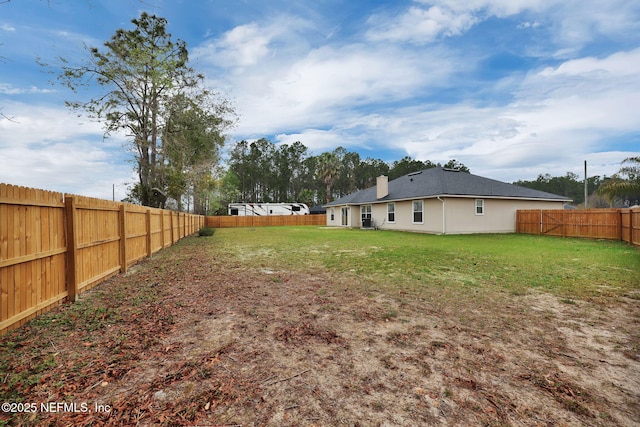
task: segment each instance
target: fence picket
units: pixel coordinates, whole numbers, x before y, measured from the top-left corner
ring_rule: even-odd
[[[66,279],[68,298],[70,301],[75,302],[77,297],[77,251],[78,243],[77,239],[78,229],[78,222],[75,217],[76,213],[75,201],[76,203],[75,197],[68,197],[65,201],[66,208],[67,232],[67,258]]]
[[[23,187],[0,183],[0,334],[20,326],[30,319],[67,300],[74,301],[80,293],[119,272],[126,272],[128,266],[139,260],[175,243],[182,237],[194,232],[205,223],[203,216],[182,213],[183,234],[174,229],[173,217],[181,218],[178,213],[97,199]]]
[[[326,225],[326,214],[318,215],[284,215],[262,216],[207,216],[205,219],[205,226],[213,228],[249,227],[272,226],[294,226],[309,225],[322,226]]]
[[[640,208],[628,208],[626,209],[598,209],[569,211],[565,210],[518,210],[516,217],[516,229],[518,233],[567,237],[578,237],[617,240],[621,240],[634,245],[640,245]]]

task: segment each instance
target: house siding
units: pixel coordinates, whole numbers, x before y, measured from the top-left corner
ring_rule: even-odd
[[[342,205],[336,205],[338,206],[333,206],[327,209],[326,222],[327,226],[345,227],[358,228],[361,226],[360,213],[360,206],[356,205],[350,205],[346,206]],[[342,207],[346,207],[348,210],[347,222],[348,221],[347,225],[342,224]],[[334,216],[333,221],[331,218],[331,209],[334,209]]]
[[[477,197],[484,200],[484,215],[475,215],[475,198],[446,198],[446,216],[445,221],[447,234],[490,233],[516,233],[516,211],[523,209],[562,209],[564,201],[537,201],[494,199]]]
[[[372,205],[372,217],[373,223],[376,228],[387,230],[410,231],[439,234],[443,234],[443,226],[446,234],[497,233],[514,233],[516,229],[516,211],[527,209],[562,209],[565,201],[546,201],[503,199],[495,199],[479,197],[442,197],[441,200],[434,198],[424,199],[423,224],[413,224],[412,200],[400,201],[395,201],[395,223],[387,223],[387,203],[376,203]],[[348,227],[357,228],[361,227],[360,205],[349,205],[349,222]],[[341,206],[335,206],[336,214],[333,222],[329,219],[331,215],[327,215],[327,226],[341,226]],[[484,215],[475,215],[475,199],[484,199]],[[445,210],[445,219],[443,225],[443,204],[444,200]]]
[[[439,233],[441,230],[442,216],[441,203],[436,199],[415,199],[418,200],[423,200],[423,223],[413,223],[413,200],[395,202],[395,223],[387,223],[387,203],[377,204],[373,205],[372,215],[375,226],[380,229],[391,230],[416,231],[431,233]]]

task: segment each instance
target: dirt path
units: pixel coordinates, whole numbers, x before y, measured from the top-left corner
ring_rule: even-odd
[[[66,402],[89,406],[87,411],[37,412],[0,416],[11,425],[129,425],[356,426],[477,425],[552,426],[560,425],[631,426],[640,424],[640,301],[632,298],[606,302],[562,301],[545,294],[524,295],[447,294],[446,290],[426,290],[418,294],[390,295],[353,277],[334,277],[326,272],[276,271],[239,262],[220,253],[206,254],[196,243],[185,242],[137,266],[131,273],[116,278],[83,295],[83,303],[67,306],[2,339],[2,351],[10,350],[15,357],[2,356],[4,382],[0,384],[4,400],[41,403]]]

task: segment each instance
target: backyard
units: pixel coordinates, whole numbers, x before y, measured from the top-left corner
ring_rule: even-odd
[[[218,229],[213,236],[187,238],[81,295],[80,299],[43,315],[0,338],[0,425],[161,425],[274,426],[557,425],[630,426],[640,424],[640,250],[620,242],[514,235],[439,236],[398,232],[353,230],[309,226]]]

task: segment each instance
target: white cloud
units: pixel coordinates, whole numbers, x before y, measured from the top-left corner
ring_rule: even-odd
[[[553,176],[562,175],[584,159],[589,157],[603,168],[593,173],[610,176],[617,168],[610,160],[604,141],[640,131],[637,114],[640,109],[640,67],[636,65],[640,58],[640,49],[628,52],[620,52],[601,59],[583,58],[564,62],[558,66],[531,73],[523,79],[515,91],[516,100],[505,107],[479,108],[472,105],[438,106],[437,111],[402,111],[402,126],[406,133],[407,142],[398,141],[409,153],[417,158],[444,161],[449,158],[455,158],[475,167],[509,170],[518,165],[535,164],[539,173],[550,170]],[[430,129],[426,133],[419,129]]]
[[[467,31],[475,25],[492,17],[505,18],[521,14],[525,16],[540,16],[544,21],[544,25],[539,18],[531,20],[526,18],[519,28],[538,28],[546,25],[552,30],[553,38],[557,44],[556,57],[572,57],[587,43],[602,35],[619,37],[631,37],[640,30],[640,3],[626,0],[613,0],[605,2],[596,0],[415,0],[413,5],[391,19],[386,14],[377,14],[371,17],[368,23],[371,27],[367,34],[369,39],[375,41],[409,42],[421,44],[432,42],[440,38],[458,36]]]
[[[457,36],[463,33],[477,23],[478,19],[470,13],[456,13],[447,7],[432,6],[427,9],[413,6],[389,23],[387,16],[377,15],[370,18],[368,23],[374,28],[367,33],[367,39],[374,41],[387,41],[400,42],[409,41],[419,43],[429,43],[441,37]]]
[[[561,2],[545,10],[551,15],[554,25],[555,38],[559,46],[566,48],[573,48],[577,51],[586,44],[602,36],[622,40],[626,38],[633,38],[640,30],[640,3],[635,1],[619,0],[612,0],[605,2],[597,0],[570,0],[572,1]]]
[[[237,27],[225,34],[222,40],[217,44],[218,54],[221,60],[226,62],[230,65],[243,66],[254,65],[269,53],[268,45],[270,41],[269,34],[265,33],[254,23]]]
[[[533,72],[528,75],[516,93],[522,104],[537,105],[537,111],[530,113],[530,120],[558,128],[581,130],[590,129],[594,134],[605,132],[631,132],[638,131],[637,113],[640,109],[640,49],[627,52],[618,52],[602,59],[590,57],[567,61],[556,67],[546,68],[538,72]]]
[[[403,52],[391,49],[373,50],[364,45],[357,44],[338,49],[326,47],[312,51],[307,56],[292,64],[286,75],[272,82],[270,86],[274,93],[283,97],[285,102],[295,103],[303,108],[329,106],[344,104],[361,104],[374,102],[385,99],[409,96],[412,89],[425,83],[432,78],[446,73],[449,68],[445,61],[441,61],[439,69],[427,71],[420,68],[421,61],[407,56]]]
[[[13,85],[5,83],[0,83],[0,94],[10,95],[29,94],[43,94],[55,92],[55,90],[49,89],[44,89],[33,86],[26,88],[22,88],[14,87]]]
[[[416,0],[414,4],[398,15],[391,19],[385,14],[377,14],[372,16],[367,23],[372,27],[366,34],[369,39],[375,41],[410,42],[420,44],[433,42],[441,38],[448,37],[460,36],[477,24],[491,17],[508,17],[529,10],[537,10],[542,7],[539,0]]]
[[[10,103],[5,106],[5,113],[12,119],[0,118],[0,157],[2,164],[0,171],[0,182],[11,184],[110,199],[112,195],[112,184],[117,184],[116,198],[124,198],[126,188],[124,183],[131,174],[131,165],[122,164],[123,139],[117,137],[103,141],[101,128],[99,124],[69,114],[65,109]]]
[[[454,69],[454,59],[436,48],[418,55],[407,55],[406,51],[394,47],[378,48],[360,44],[353,44],[340,47],[325,46],[298,56],[294,55],[273,68],[259,66],[243,70],[242,75],[234,75],[227,85],[234,88],[235,102],[242,115],[236,133],[259,135],[278,133],[283,129],[331,126],[343,120],[348,111],[361,107],[370,108],[376,104],[411,98],[417,91],[428,92],[431,87],[440,87]]]
[[[6,112],[12,116],[12,121],[0,120],[0,140],[5,142],[0,146],[7,145],[11,135],[26,145],[42,143],[44,141],[65,141],[70,135],[87,134],[95,134],[102,135],[101,125],[84,117],[78,117],[62,107],[33,106],[20,103],[7,103],[5,107]]]
[[[520,23],[517,27],[517,28],[522,29],[532,28],[533,29],[537,28],[541,26],[540,22],[536,21],[530,22],[532,21],[527,21]]]
[[[353,141],[346,140],[341,134],[332,130],[327,131],[315,129],[309,129],[296,133],[275,135],[277,144],[286,144],[290,145],[298,141],[304,141],[304,145],[313,153],[319,153],[325,151],[332,151],[335,147],[347,145],[351,146],[355,145]]]
[[[611,79],[623,76],[631,76],[640,74],[640,48],[627,52],[617,52],[603,59],[592,57],[588,57],[567,61],[556,67],[548,67],[538,74],[542,77],[549,78],[563,76],[583,76],[587,78],[591,75],[596,74],[600,74],[600,79]]]
[[[305,34],[315,29],[314,24],[299,17],[287,15],[280,15],[273,17],[265,17],[265,22],[251,22],[237,26],[226,32],[216,39],[210,40],[192,49],[191,56],[197,60],[224,70],[232,70],[236,74],[242,74],[245,70],[258,65],[263,67],[267,64],[277,66],[277,61],[285,59],[290,55],[304,51],[308,49]]]

